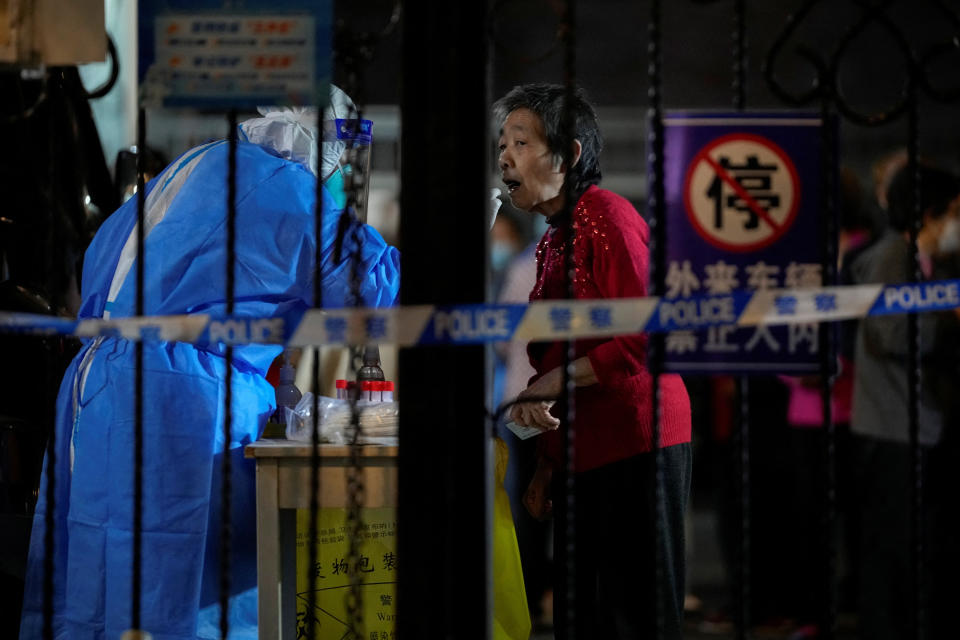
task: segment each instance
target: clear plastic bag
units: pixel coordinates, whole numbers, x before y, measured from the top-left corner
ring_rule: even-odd
[[[360,431],[358,442],[366,444],[397,444],[399,406],[397,402],[376,402],[361,400],[356,403],[360,418]],[[319,416],[319,437],[321,443],[346,444],[351,443],[353,439],[352,412],[350,403],[346,400],[320,396],[317,401],[317,412]],[[312,441],[313,418],[313,394],[307,391],[293,409],[285,408],[286,418],[286,439],[307,442]]]

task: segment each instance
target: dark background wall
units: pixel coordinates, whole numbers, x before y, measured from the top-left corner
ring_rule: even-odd
[[[647,25],[650,1],[596,0],[577,3],[577,79],[601,109],[602,124],[608,143],[604,156],[606,173],[644,173],[643,128],[647,99]],[[670,0],[664,3],[664,103],[666,108],[726,108],[731,107],[733,0]],[[515,84],[532,81],[562,81],[562,54],[556,39],[561,3],[550,0],[502,0],[494,3],[491,19],[493,95],[499,96]],[[905,63],[892,38],[881,26],[872,26],[850,46],[840,65],[841,91],[862,110],[881,109],[895,102],[904,82]],[[800,25],[777,69],[786,86],[800,91],[811,85],[814,70],[794,53],[797,43],[808,43],[826,59],[837,48],[843,34],[861,14],[854,0],[825,1]],[[761,73],[762,60],[786,25],[787,17],[802,5],[802,0],[746,1],[749,57],[746,100],[749,108],[787,108],[770,91]],[[921,149],[925,155],[960,170],[960,107],[922,100]],[[903,120],[876,130],[843,122],[841,160],[866,178],[869,164],[881,154],[903,144],[906,126]],[[891,21],[903,29],[913,47],[920,52],[950,36],[949,23],[926,0],[913,2],[896,1],[888,12]],[[397,104],[401,78],[399,32],[382,42],[366,72],[365,87],[369,104]],[[363,3],[338,3],[337,16],[353,29],[378,29],[392,12],[393,0],[370,0]],[[960,51],[931,69],[935,86],[960,85]],[[436,72],[428,41],[420,68],[425,75]],[[960,0],[948,0],[944,4],[960,16]]]

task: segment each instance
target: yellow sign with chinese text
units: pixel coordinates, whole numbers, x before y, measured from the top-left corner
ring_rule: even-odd
[[[309,566],[309,510],[298,510],[296,544],[297,574],[297,638],[307,637],[306,627],[313,620],[316,640],[340,640],[346,636],[349,629],[346,600],[350,590],[350,578],[359,574],[363,625],[359,630],[363,639],[395,640],[395,600],[397,563],[396,550],[396,509],[392,507],[361,509],[361,542],[358,557],[351,562],[349,555],[349,537],[346,521],[347,510],[342,508],[321,508],[318,513],[317,532],[317,561],[312,570]],[[308,612],[310,588],[316,589],[316,605],[312,612]],[[311,587],[311,573],[314,581],[315,587]]]

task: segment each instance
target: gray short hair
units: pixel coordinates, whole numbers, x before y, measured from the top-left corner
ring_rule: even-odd
[[[564,108],[566,90],[563,85],[547,83],[531,83],[515,87],[493,104],[493,112],[497,123],[500,127],[511,112],[521,108],[529,109],[540,118],[545,131],[548,147],[558,161],[569,151],[563,128]],[[572,107],[574,119],[574,137],[581,143],[581,155],[578,163],[567,171],[577,192],[583,192],[590,184],[599,184],[602,176],[598,157],[602,149],[603,143],[595,110],[588,101],[584,89],[575,90]]]

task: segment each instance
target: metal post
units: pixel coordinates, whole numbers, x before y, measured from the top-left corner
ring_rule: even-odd
[[[220,588],[219,598],[220,606],[220,627],[221,637],[225,640],[229,632],[229,601],[232,563],[231,558],[232,478],[231,480],[232,398],[233,348],[229,344],[226,349],[226,374],[225,378],[222,480],[221,511]],[[226,312],[229,316],[234,311],[235,293],[236,233],[237,153],[237,109],[230,109],[228,115],[227,233],[226,292]]]
[[[738,511],[739,536],[736,557],[736,591],[735,595],[736,609],[735,620],[738,640],[745,640],[751,636],[750,629],[752,615],[751,606],[751,534],[750,455],[749,386],[749,377],[741,376],[736,386],[736,394],[738,426],[733,435],[734,469],[736,474],[735,483],[738,494]]]
[[[575,384],[572,378],[572,363],[576,357],[576,342],[569,339],[565,344],[562,374],[562,394],[560,398],[560,415],[564,416],[564,424],[561,428],[563,457],[558,485],[563,487],[562,500],[558,500],[554,534],[559,539],[555,547],[559,552],[554,560],[563,579],[562,589],[553,595],[561,606],[554,609],[561,612],[560,620],[554,620],[558,632],[556,637],[568,640],[577,639],[576,512],[576,423]],[[576,51],[575,28],[576,0],[565,0],[563,7],[560,32],[560,40],[563,46],[564,109],[562,123],[564,139],[564,165],[571,168],[570,155],[576,135],[576,122],[573,105],[576,94]],[[564,246],[565,295],[569,299],[575,299],[575,268],[573,258],[574,242],[572,237]],[[564,198],[562,216],[567,217],[572,215],[577,199],[575,184],[568,174],[563,186]]]
[[[144,393],[143,374],[144,366],[143,341],[137,341],[135,345],[136,372],[135,385],[135,434],[134,457],[134,513],[132,549],[133,557],[132,577],[131,628],[135,630],[141,629],[142,540],[143,490],[143,421]],[[146,150],[146,123],[145,108],[141,106],[138,110],[137,137],[137,193],[136,312],[137,316],[144,316],[145,246],[145,181],[144,174]]]
[[[490,468],[488,450],[490,439],[484,412],[484,349],[480,346],[403,349],[398,359],[404,409],[400,416],[398,535],[398,630],[400,638],[486,638],[490,632]],[[435,1],[405,4],[403,24],[401,174],[402,304],[450,304],[482,301],[485,291],[488,130],[487,3]]]
[[[651,225],[651,272],[652,292],[654,296],[663,296],[665,292],[666,260],[666,221],[664,181],[664,136],[662,98],[662,9],[660,0],[652,0],[649,28],[649,82],[650,170],[650,182],[648,197]],[[664,519],[663,460],[660,444],[661,435],[662,402],[660,384],[664,358],[664,334],[659,333],[649,337],[649,365],[653,395],[652,410],[653,414],[651,444],[654,460],[654,470],[651,489],[656,516],[651,524],[654,531],[654,590],[656,601],[654,620],[651,621],[655,638],[662,638],[665,630],[664,565],[662,550],[664,545],[663,523]]]
[[[739,500],[739,546],[737,556],[737,591],[735,599],[737,603],[737,638],[744,639],[750,637],[751,613],[751,524],[750,481],[750,420],[749,377],[741,376],[737,382],[738,413],[739,417],[735,439],[736,462],[733,468],[737,471],[736,484]],[[747,53],[745,0],[734,0],[733,63],[733,78],[734,106],[739,111],[746,110],[746,87]]]
[[[919,318],[917,314],[908,314],[907,320],[908,359],[907,364],[908,394],[908,429],[910,450],[911,526],[912,593],[914,597],[911,607],[914,618],[913,638],[917,640],[925,639],[925,599],[923,470],[923,463],[919,434],[921,387]],[[921,175],[919,161],[919,101],[914,89],[909,96],[907,111],[908,141],[907,148],[913,198],[913,219],[909,229],[910,247],[911,281],[915,283],[924,280],[918,257],[917,237],[923,225],[923,217],[921,193]]]
[[[836,324],[820,323],[819,330],[822,423],[824,442],[824,481],[822,531],[825,555],[823,567],[824,598],[820,630],[825,640],[833,639],[836,633],[838,602],[837,568],[838,560],[836,526],[837,516],[836,493],[836,427],[832,410],[833,378],[836,368],[836,352],[834,340]],[[831,115],[831,95],[825,94],[821,101],[821,153],[822,181],[821,185],[822,221],[822,282],[826,285],[836,285],[837,271],[836,179],[838,173],[835,130]]]

